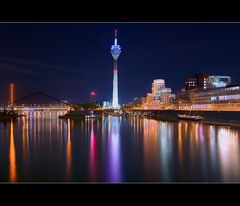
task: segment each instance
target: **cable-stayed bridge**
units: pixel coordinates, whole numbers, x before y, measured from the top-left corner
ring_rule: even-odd
[[[72,104],[69,103],[61,100],[57,98],[40,91],[39,91],[32,93],[23,97],[16,99],[13,103],[6,106],[2,105],[1,108],[2,111],[4,108],[8,110],[14,109],[16,111],[67,111],[71,108]],[[54,100],[54,103],[31,103],[27,102],[26,104],[26,100],[39,95],[46,97],[51,100]]]

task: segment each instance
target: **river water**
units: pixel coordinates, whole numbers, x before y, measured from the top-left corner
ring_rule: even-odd
[[[223,126],[206,125],[196,122],[171,122],[140,118],[125,118],[108,116],[101,119],[65,120],[57,119],[61,112],[31,112],[25,117],[21,117],[17,121],[6,123],[0,122],[0,182],[7,182],[129,182],[240,182],[240,129]]]

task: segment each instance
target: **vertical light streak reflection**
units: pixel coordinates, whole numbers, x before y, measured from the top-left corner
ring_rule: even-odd
[[[194,142],[195,140],[194,145],[196,145],[198,148],[199,135],[202,140],[202,135],[203,137],[202,132],[202,126],[200,127],[201,129],[199,133],[199,124],[197,123],[195,124],[194,125],[194,138],[195,136]]]
[[[49,136],[50,146],[52,143],[52,112],[49,112]]]
[[[38,115],[37,111],[36,114],[34,111],[33,116],[33,124],[34,138],[33,136],[34,140],[34,149],[36,152],[36,145],[37,147],[36,140],[36,133],[37,119],[37,113]]]
[[[67,134],[67,138],[66,153],[66,161],[67,173],[67,177],[69,181],[71,179],[72,167],[72,152],[71,137],[71,128],[70,119],[68,119]]]
[[[105,131],[104,131],[106,127],[106,125],[105,121],[106,123],[105,118],[103,114],[102,119],[102,121],[101,126],[102,124],[101,131],[102,135],[101,133],[102,140],[100,141],[102,141],[103,149],[104,152],[104,139]]]
[[[197,154],[199,154],[202,167],[201,168],[201,176],[205,179],[207,178],[208,170],[208,162],[207,149],[206,145],[208,144],[208,137],[204,135],[203,129],[203,125],[201,124],[196,124],[197,130],[196,128],[197,134],[198,134],[197,139],[199,139],[196,144],[198,149]]]
[[[44,122],[46,117],[44,113],[45,112],[42,112],[37,115],[41,117],[37,117],[37,134],[36,132],[37,136],[37,143],[39,149],[40,147],[40,134],[43,133],[44,135]],[[40,126],[41,124],[41,128]],[[39,123],[40,122],[42,123]]]
[[[16,157],[16,153],[14,139],[14,135],[13,120],[11,120],[10,127],[10,139],[9,156],[9,181],[12,182],[16,182],[17,180],[17,172]]]
[[[157,171],[155,162],[157,161],[157,132],[158,122],[155,120],[144,119],[143,126],[144,124],[143,137],[144,156],[144,168],[146,177],[153,177],[156,175]]]
[[[161,161],[161,166],[162,176],[164,181],[169,181],[170,173],[169,173],[170,168],[169,165],[170,155],[170,151],[172,146],[170,141],[168,141],[168,137],[166,133],[167,129],[166,127],[166,123],[161,122],[161,134],[160,143]]]
[[[184,122],[184,136],[186,136],[188,131],[188,123]]]
[[[210,155],[211,169],[212,171],[217,170],[218,167],[217,166],[218,159],[217,158],[217,154],[216,137],[216,127],[214,126],[210,126],[209,129],[209,135],[208,135],[210,139],[209,148]]]
[[[183,149],[182,134],[182,122],[178,122],[178,151],[179,165],[179,169],[181,176],[183,173]]]
[[[192,172],[194,172],[197,167],[197,163],[199,159],[198,160],[199,152],[198,154],[199,145],[197,144],[198,140],[198,123],[193,122],[189,122],[189,132],[190,130],[189,138],[190,154],[191,152],[190,159],[190,167]]]
[[[60,126],[60,144],[62,148],[62,146],[63,132],[63,122],[58,121],[58,123]],[[50,126],[51,128],[51,125]]]
[[[218,147],[220,163],[220,167],[222,179],[224,181],[229,181],[234,179],[239,181],[240,175],[239,176],[240,164],[239,142],[238,133],[226,128],[219,128],[217,137],[218,139]]]
[[[121,149],[120,140],[119,130],[120,128],[120,118],[112,116],[114,117],[110,118],[109,119],[109,132],[109,137],[108,142],[109,140],[108,149],[108,180],[112,182],[121,182],[122,178],[121,169],[121,160],[120,147]]]
[[[26,119],[25,118],[21,121],[23,121],[22,132],[22,143],[23,155],[23,159],[25,159],[26,153],[26,132],[27,134],[26,125]]]
[[[29,121],[27,117],[22,119],[23,123],[22,132],[22,142],[23,156],[23,160],[25,164],[25,168],[27,167],[28,163],[29,159],[28,161],[29,149],[29,126],[28,122],[29,124],[28,120]]]
[[[90,175],[91,181],[96,181],[97,175],[97,142],[96,137],[94,131],[94,123],[93,121],[95,120],[91,120],[91,124],[90,141]]]

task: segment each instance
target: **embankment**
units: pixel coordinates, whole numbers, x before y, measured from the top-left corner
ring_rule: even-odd
[[[152,110],[151,112],[154,118],[162,120],[171,121],[175,121],[178,119],[177,116],[179,114],[198,115],[202,116],[203,118],[202,122],[205,123],[215,124],[222,125],[240,126],[240,111],[198,111],[194,110],[190,111],[178,110]]]

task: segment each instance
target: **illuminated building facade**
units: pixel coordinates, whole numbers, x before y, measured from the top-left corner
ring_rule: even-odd
[[[15,97],[15,87],[14,83],[10,83],[9,94],[9,105],[12,106],[14,105]]]
[[[162,79],[155,79],[157,80],[153,80],[152,87],[152,95],[154,100],[158,100],[163,103],[168,103],[169,101],[169,96],[171,93],[171,88],[166,88],[165,83],[166,82]]]
[[[231,86],[214,88],[202,90],[193,90],[188,92],[188,96],[189,100],[192,104],[205,104],[212,103],[216,104],[221,103],[231,103],[235,102],[236,103],[240,103],[240,85],[235,85],[237,86]]]
[[[102,107],[111,107],[112,103],[111,101],[103,101],[102,103]]]
[[[231,77],[229,76],[208,76],[210,75],[206,73],[202,73],[200,74],[195,74],[194,76],[190,77],[188,77],[185,83],[185,88],[186,90],[197,89],[206,89],[219,87],[223,87],[227,86],[231,84]]]
[[[136,107],[141,107],[141,105],[144,105],[142,104],[146,103],[147,97],[142,97],[138,98],[136,97],[131,101],[130,105]]]
[[[173,97],[171,93],[171,88],[167,88],[165,85],[165,80],[163,79],[154,79],[152,83],[152,91],[151,93],[147,93],[147,96],[141,101],[143,109],[162,109],[169,106],[172,102]]]
[[[151,103],[153,101],[153,97],[152,93],[147,93],[146,99],[146,103]]]
[[[160,100],[163,87],[164,89],[165,87],[165,81],[162,79],[155,79],[157,80],[153,80],[152,87],[152,94],[156,100]]]
[[[231,85],[224,87],[220,87],[205,89],[194,89],[179,93],[178,92],[176,104],[179,108],[206,109],[210,109],[209,110],[213,109],[224,110],[240,110],[240,85]],[[182,94],[184,93],[185,95]]]
[[[208,80],[207,84],[208,82],[207,88],[225,87],[231,84],[231,77],[229,76],[210,76],[209,75]]]
[[[197,81],[197,88],[202,89],[207,89],[207,84],[209,76],[209,74],[205,73],[200,73],[202,74],[198,74],[196,75]]]
[[[188,77],[186,82],[185,83],[185,89],[188,90],[197,88],[197,78],[195,77]]]
[[[197,89],[206,89],[207,87],[209,74],[205,73],[200,73],[202,74],[195,74],[194,76],[188,77],[185,83],[185,88],[186,90]]]
[[[118,95],[118,61],[117,61],[119,56],[121,52],[121,48],[120,45],[117,44],[117,30],[115,30],[115,35],[114,46],[113,44],[110,51],[114,60],[113,78],[113,86],[112,103],[112,107],[116,109],[119,108]]]
[[[163,88],[161,92],[161,96],[160,101],[164,103],[165,104],[167,104],[171,103],[171,97],[170,99],[171,95],[171,88]]]

